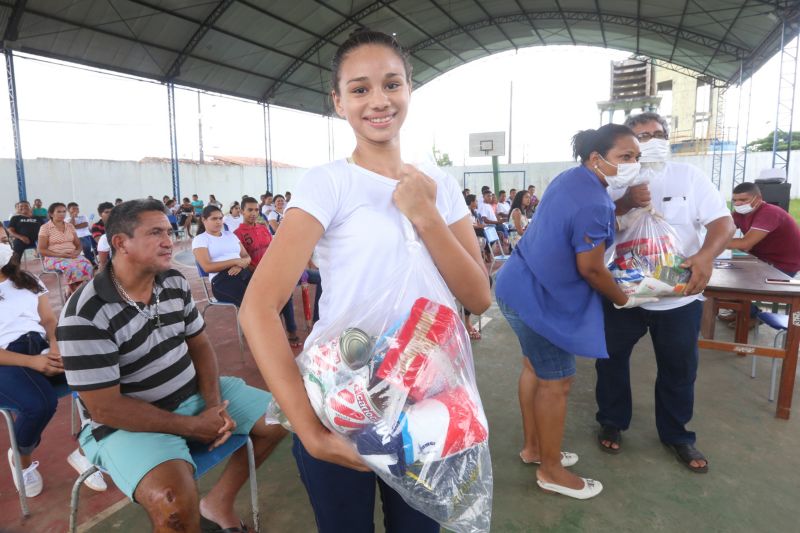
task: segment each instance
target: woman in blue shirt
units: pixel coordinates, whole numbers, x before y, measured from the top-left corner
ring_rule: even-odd
[[[638,175],[639,145],[632,131],[623,125],[608,124],[598,129],[579,132],[573,139],[573,156],[581,159],[581,165],[559,174],[550,184],[529,227],[508,261],[498,274],[496,292],[499,306],[518,338],[524,355],[519,394],[525,443],[520,455],[523,462],[538,464],[537,483],[542,489],[581,499],[590,498],[600,493],[602,486],[598,481],[579,477],[564,469],[578,462],[577,454],[561,452],[567,397],[575,371],[575,355],[607,359],[601,295],[620,307],[632,307],[644,302],[640,299],[626,296],[618,287],[604,264],[604,251],[613,243],[615,226],[614,207],[605,187],[627,187]]]

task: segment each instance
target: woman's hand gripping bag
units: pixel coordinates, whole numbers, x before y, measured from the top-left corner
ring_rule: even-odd
[[[456,533],[476,533],[490,531],[493,480],[488,441],[488,426],[475,380],[473,360],[468,334],[455,309],[454,299],[424,246],[419,241],[410,223],[403,217],[404,233],[411,266],[386,276],[386,285],[367,302],[342,311],[323,332],[314,331],[303,352],[296,358],[311,404],[322,423],[330,430],[346,437],[369,467],[402,496],[407,503]],[[274,401],[268,410],[267,422],[280,423],[292,429]]]

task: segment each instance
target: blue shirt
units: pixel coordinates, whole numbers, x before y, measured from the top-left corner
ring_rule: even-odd
[[[568,170],[557,176],[549,186],[538,207],[531,223],[510,258],[498,273],[496,287],[496,296],[517,313],[528,326],[557,346],[571,353],[588,357],[607,358],[601,297],[578,272],[576,254],[588,251],[603,243],[608,248],[613,244],[615,223],[614,213],[615,207],[604,187],[593,173],[582,165]]]

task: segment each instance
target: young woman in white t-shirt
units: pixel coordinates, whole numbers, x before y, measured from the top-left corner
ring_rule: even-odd
[[[42,434],[57,409],[58,397],[54,387],[67,384],[56,338],[57,320],[50,305],[47,291],[38,279],[19,268],[18,263],[11,260],[12,250],[8,244],[0,242],[0,405],[16,411],[14,426],[26,497],[36,497],[43,490],[43,479],[38,469],[39,461],[33,461],[32,454],[41,442]],[[68,462],[80,473],[92,466],[77,448],[68,457]],[[98,471],[86,480],[86,485],[95,490],[101,491],[107,489],[102,474]],[[8,460],[15,486],[19,491],[20,482],[15,472],[12,451],[9,447]]]
[[[235,232],[243,221],[243,219],[240,206],[238,202],[234,202],[231,206],[228,214],[223,217],[223,222],[227,227],[228,231]]]
[[[232,232],[224,230],[222,212],[216,205],[209,205],[204,208],[201,215],[205,231],[195,236],[192,242],[192,251],[197,262],[204,271],[208,274],[214,296],[221,301],[241,305],[242,299],[251,277],[251,273],[248,267],[250,263],[250,257],[238,239]]]
[[[279,231],[257,269],[242,307],[241,322],[260,370],[296,433],[293,450],[321,532],[361,533],[373,530],[376,478],[345,439],[327,430],[314,413],[290,348],[281,335],[280,311],[316,246],[324,290],[320,303],[320,318],[306,342],[307,347],[344,309],[373,296],[385,286],[390,275],[411,261],[402,228],[404,216],[410,220],[452,293],[467,307],[481,314],[491,303],[488,280],[464,199],[455,180],[431,164],[419,170],[401,160],[400,129],[406,117],[411,94],[411,67],[401,46],[388,34],[362,30],[351,35],[339,48],[332,62],[332,97],[337,113],[348,121],[358,141],[351,158],[311,169],[297,185]],[[396,492],[378,479],[387,531],[439,532],[439,524],[408,506]],[[408,307],[427,287],[413,285],[407,292]]]

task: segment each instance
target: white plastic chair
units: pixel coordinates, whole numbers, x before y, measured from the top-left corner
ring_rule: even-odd
[[[776,348],[784,344],[788,328],[788,315],[766,312],[759,312],[756,319],[758,322],[754,332],[754,343],[758,345],[759,328],[762,323],[777,331],[773,344]],[[768,402],[773,402],[775,398],[775,390],[777,379],[778,358],[771,358],[771,373],[770,390],[768,398]],[[751,378],[756,378],[756,373],[757,355],[752,356]]]
[[[504,253],[500,238],[495,227],[487,225],[483,230],[489,250],[492,259],[491,260],[489,268],[489,273],[490,277],[494,276],[493,272],[495,264],[499,263],[503,263],[509,259],[510,255]],[[496,244],[500,251],[500,255],[495,255],[492,247]]]
[[[65,304],[65,300],[64,293],[61,280],[64,273],[56,269],[47,269],[44,262],[44,257],[40,255],[39,258],[42,271],[41,270],[40,278],[46,275],[52,275],[56,278],[58,286],[59,297],[63,306]]]

